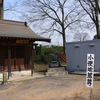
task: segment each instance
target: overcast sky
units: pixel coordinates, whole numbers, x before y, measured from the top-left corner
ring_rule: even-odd
[[[4,19],[14,20],[19,21],[21,21],[19,15],[19,13],[12,11],[11,11],[7,10],[9,11],[4,11]],[[4,9],[10,8],[9,7],[11,4],[13,6],[16,2],[20,1],[24,1],[22,0],[4,0]]]

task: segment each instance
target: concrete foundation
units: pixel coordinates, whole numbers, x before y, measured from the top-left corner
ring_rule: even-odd
[[[67,75],[68,73],[69,72],[65,71],[65,67],[59,67],[55,68],[48,68],[46,75],[47,76],[58,76]]]

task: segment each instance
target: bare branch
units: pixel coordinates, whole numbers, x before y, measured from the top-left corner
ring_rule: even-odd
[[[45,22],[41,25],[40,23],[41,28],[42,27],[45,26],[45,27],[41,29],[44,29],[44,31],[42,30],[41,34],[42,33],[44,33],[49,34],[46,32],[50,32],[50,30],[52,35],[52,31],[54,33],[58,33],[62,35],[63,39],[63,45],[65,48],[65,44],[66,38],[65,39],[66,30],[69,26],[70,28],[70,25],[78,21],[79,21],[77,16],[81,13],[77,13],[76,15],[75,11],[76,7],[72,6],[71,8],[66,6],[70,5],[69,4],[68,0],[28,0],[28,1],[26,0],[25,5],[26,7],[27,5],[27,7],[26,11],[28,16],[25,17],[29,17],[27,19],[33,23],[39,22],[39,24],[41,20],[41,22]],[[70,15],[73,13],[74,16]],[[47,24],[48,26],[45,25]],[[74,18],[71,18],[72,17]]]
[[[99,31],[100,23],[100,0],[78,0],[81,6],[87,14],[87,16],[88,14],[90,18],[93,22],[95,26],[97,34],[98,39],[100,39],[100,29]]]
[[[84,10],[85,10],[92,20],[94,20],[92,16],[91,17],[91,13],[88,12],[88,11],[83,5],[81,0],[79,0],[80,4]],[[84,1],[85,0],[83,0],[83,1]],[[85,3],[86,3],[86,2],[85,1]]]
[[[89,34],[87,33],[75,33],[73,39],[76,41],[83,41],[91,39],[90,38]]]

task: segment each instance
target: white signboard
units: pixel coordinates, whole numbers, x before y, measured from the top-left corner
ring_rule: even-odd
[[[94,54],[87,54],[87,68],[86,81],[86,87],[91,87],[92,89],[93,85],[93,81],[94,69]]]

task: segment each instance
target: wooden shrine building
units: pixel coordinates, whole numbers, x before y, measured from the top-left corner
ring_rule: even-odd
[[[24,70],[31,69],[31,75],[33,75],[34,65],[34,51],[33,46],[35,45],[34,42],[37,41],[43,41],[50,42],[50,39],[47,39],[35,34],[27,25],[27,23],[14,21],[6,20],[2,20],[1,18],[0,23],[0,72],[3,72],[7,71],[8,73],[8,79],[11,75],[11,71],[19,71]]]

